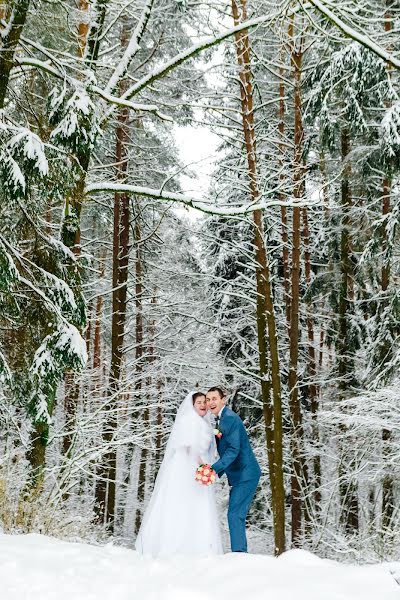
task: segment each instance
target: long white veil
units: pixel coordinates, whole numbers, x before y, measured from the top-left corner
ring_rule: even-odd
[[[167,444],[164,457],[164,461],[171,458],[177,448],[185,447],[194,449],[201,448],[204,443],[204,437],[209,436],[211,425],[211,420],[208,412],[203,418],[195,410],[193,404],[193,396],[197,391],[191,391],[185,398],[178,409],[172,429]]]
[[[151,551],[155,554],[167,552],[165,544],[173,545],[178,542],[178,532],[174,524],[178,520],[184,522],[184,514],[187,507],[194,506],[198,498],[204,504],[205,492],[195,481],[194,474],[199,462],[208,462],[213,451],[214,438],[208,413],[202,418],[195,410],[193,404],[193,396],[197,391],[191,391],[185,398],[179,407],[166,447],[165,454],[158,473],[151,498],[145,512],[136,542],[136,549],[143,553]],[[186,531],[181,538],[186,538]],[[195,536],[201,539],[200,535]]]

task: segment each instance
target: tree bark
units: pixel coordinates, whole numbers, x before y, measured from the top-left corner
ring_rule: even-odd
[[[72,431],[75,423],[77,407],[80,391],[80,385],[72,371],[65,374],[65,394],[64,401],[65,419],[67,427],[67,432],[63,439],[63,456],[69,457],[73,438]],[[78,25],[78,55],[81,59],[86,49],[88,29],[88,17],[89,5],[87,0],[80,0],[79,4],[79,8],[83,13],[82,18]],[[80,227],[76,228],[71,236],[68,232],[68,228],[64,225],[63,230],[63,241],[67,246],[71,248],[78,260],[81,253],[81,234]],[[79,264],[78,263],[70,268],[77,270],[74,279],[80,284]],[[67,199],[66,208],[66,217],[70,203]],[[78,212],[80,221],[80,206]],[[88,326],[90,328],[90,320]]]
[[[7,0],[3,0],[0,4],[0,20],[5,20],[7,19],[8,9],[8,4]],[[0,30],[1,32],[4,28],[2,24],[0,24]]]
[[[392,475],[385,470],[382,485],[382,527],[386,530],[390,529],[392,517],[394,512],[395,501],[394,492],[394,483]],[[390,281],[390,266],[386,260],[386,255],[388,243],[386,228],[386,218],[385,220],[382,233],[382,243],[383,261],[381,276],[381,287],[383,295],[388,290]],[[391,181],[389,177],[385,177],[383,181],[383,194],[382,213],[383,217],[387,217],[391,209]],[[386,454],[392,438],[391,430],[383,429],[382,433],[383,449],[383,453]],[[389,345],[387,342],[382,349],[382,359],[384,362],[390,351]],[[387,300],[384,297],[382,301],[386,306],[388,304]]]
[[[285,311],[287,324],[289,328],[290,320],[290,285],[289,262],[289,242],[287,218],[287,208],[282,204],[286,199],[283,189],[285,182],[285,176],[283,169],[285,162],[285,146],[284,142],[285,134],[285,94],[284,71],[283,65],[284,61],[284,48],[282,45],[281,59],[279,89],[279,114],[278,129],[281,142],[279,146],[280,158],[280,164],[282,171],[280,175],[280,188],[278,194],[279,199],[282,203],[281,208],[281,226],[282,248],[282,265],[284,289]]]
[[[353,288],[353,274],[351,238],[350,232],[351,228],[350,212],[352,203],[350,183],[350,165],[348,161],[350,150],[350,139],[348,130],[344,128],[341,135],[341,149],[343,169],[341,188],[341,196],[342,216],[340,240],[340,266],[341,280],[339,294],[339,332],[337,348],[338,352],[339,395],[342,399],[353,382],[354,364],[354,356],[351,345],[350,327],[351,329],[350,317],[352,310],[350,298]],[[358,529],[359,522],[358,493],[356,482],[347,474],[354,464],[353,459],[350,458],[349,450],[343,449],[343,454],[339,471],[340,481],[340,491],[342,506],[342,520],[347,531],[352,532]]]
[[[391,192],[392,182],[390,176],[385,176],[382,185],[383,190],[382,209],[382,215],[384,219],[382,230],[382,245],[383,263],[381,273],[381,287],[383,295],[388,291],[390,282],[390,265],[387,260],[388,240],[386,226],[387,218],[391,210]],[[382,526],[384,530],[390,529],[395,506],[394,487],[394,481],[392,475],[385,470],[382,485]],[[387,9],[385,15],[385,23],[384,28],[386,33],[391,33],[393,26],[393,14],[391,10],[392,0],[386,0]],[[383,453],[384,455],[388,453],[389,448],[392,437],[391,431],[387,429],[382,429]],[[390,353],[389,343],[386,343],[382,349],[382,357],[384,362]],[[384,297],[382,301],[385,307],[388,305],[388,300]],[[390,78],[390,66],[388,66],[388,72]],[[390,104],[386,103],[388,109]]]
[[[101,362],[101,322],[102,312],[104,301],[103,295],[99,294],[96,300],[94,323],[93,355],[93,369],[95,370],[99,369]],[[100,260],[100,280],[103,280],[105,273],[105,264],[106,256],[105,251]]]
[[[0,110],[3,109],[7,92],[11,70],[14,64],[14,59],[17,48],[23,29],[25,25],[30,5],[30,0],[15,0],[10,17],[11,23],[8,29],[7,34],[3,37],[0,49]]]
[[[301,232],[301,207],[293,207],[292,236],[291,285],[291,294],[289,340],[289,402],[291,422],[291,443],[290,443],[292,462],[291,487],[292,505],[292,543],[295,547],[300,545],[302,530],[302,498],[301,498],[303,474],[301,453],[302,451],[303,437],[302,416],[298,390],[299,323],[300,285],[300,254]],[[294,146],[295,150],[294,163],[294,196],[297,200],[302,198],[304,189],[302,159],[304,133],[302,120],[301,85],[302,51],[302,39],[299,48],[295,48],[292,36],[292,47],[291,58],[294,71]]]
[[[308,392],[310,400],[312,420],[312,437],[314,448],[313,468],[314,482],[314,491],[313,496],[315,513],[318,517],[321,507],[321,458],[319,452],[319,444],[320,444],[318,423],[319,395],[320,392],[315,380],[317,373],[317,360],[315,344],[314,325],[312,314],[312,303],[308,300],[306,309],[307,313],[306,319],[307,323],[308,345],[308,375],[309,379]],[[304,251],[305,276],[307,287],[311,282],[311,265],[310,238],[307,208],[303,208],[303,233],[305,252]],[[323,343],[323,333],[321,330],[321,335],[320,342]]]
[[[141,240],[140,211],[137,203],[137,211],[134,230],[135,234],[135,248],[136,252],[135,261],[135,308],[136,312],[135,317],[135,370],[136,374],[135,389],[136,398],[139,398],[142,394],[143,362],[142,364],[144,327],[143,316],[143,268],[141,252]],[[144,501],[146,473],[147,449],[145,445],[141,449],[139,465],[139,472],[137,492],[137,499],[138,503],[135,520],[135,534],[137,534],[140,528],[142,511],[141,510]],[[143,414],[143,421],[146,428],[149,418],[149,409],[146,407]],[[153,336],[154,323],[150,328],[150,338],[154,337]],[[153,351],[151,346],[150,353],[150,359],[152,362]]]
[[[105,407],[105,423],[103,433],[103,440],[107,449],[104,457],[96,490],[97,511],[99,519],[113,530],[114,526],[116,487],[116,462],[117,458],[116,447],[112,445],[118,422],[117,418],[119,399],[119,391],[123,357],[123,350],[126,319],[129,252],[130,202],[128,194],[117,192],[114,196],[113,262],[113,282],[111,336],[111,360],[107,396],[109,401]],[[129,108],[123,107],[119,112],[116,133],[116,152],[115,161],[117,165],[117,179],[122,182],[126,180],[128,165],[128,130]],[[127,30],[124,25],[121,37],[121,46],[126,45],[127,35]]]
[[[254,227],[254,242],[256,250],[257,319],[259,363],[269,466],[274,524],[275,553],[279,554],[285,551],[285,521],[283,467],[283,437],[280,372],[276,325],[271,286],[269,265],[264,238],[263,216],[261,211],[253,211]],[[258,200],[259,194],[257,177],[256,146],[253,101],[253,89],[251,67],[250,43],[247,29],[235,34],[236,52],[239,69],[243,129],[250,185],[250,194],[254,202]],[[240,8],[237,0],[232,0],[232,12],[235,26],[247,19],[246,8],[246,0],[240,0]],[[271,374],[270,378],[268,359],[268,343]],[[271,390],[273,400],[271,404]],[[268,325],[268,338],[266,333]]]
[[[94,319],[93,354],[93,361],[92,365],[94,373],[93,390],[94,394],[96,395],[99,388],[102,377],[101,363],[102,359],[102,315],[104,303],[104,296],[100,294],[96,300]],[[103,280],[105,275],[105,270],[106,252],[104,251],[100,258],[100,280]]]
[[[30,436],[30,442],[29,449],[27,453],[27,459],[30,465],[29,479],[29,483],[26,490],[31,492],[34,488],[39,489],[43,483],[45,464],[45,456],[49,433],[49,427],[48,423],[42,422],[34,423],[34,428]]]

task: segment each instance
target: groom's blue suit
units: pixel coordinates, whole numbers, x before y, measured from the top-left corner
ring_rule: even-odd
[[[217,440],[217,446],[220,459],[212,466],[220,478],[225,472],[231,487],[229,500],[228,517],[232,552],[247,552],[247,545],[245,525],[247,515],[259,481],[261,471],[252,449],[243,423],[239,416],[227,407],[224,407],[219,420],[219,429],[222,434],[221,438]]]

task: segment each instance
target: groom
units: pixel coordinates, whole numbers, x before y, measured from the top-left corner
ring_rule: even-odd
[[[216,429],[220,432],[216,437],[217,447],[220,458],[212,467],[220,478],[226,472],[230,488],[228,519],[232,552],[247,552],[246,526],[246,518],[260,478],[261,470],[250,445],[248,437],[242,421],[238,415],[225,406],[226,398],[222,390],[218,387],[213,387],[208,390],[206,397],[208,409],[216,416]]]

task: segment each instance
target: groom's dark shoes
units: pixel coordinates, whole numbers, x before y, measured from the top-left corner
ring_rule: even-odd
[[[225,472],[231,485],[228,512],[228,522],[229,526],[232,552],[247,552],[247,545],[245,525],[247,515],[259,481],[261,471],[252,449],[242,421],[239,416],[227,407],[223,408],[217,427],[222,434],[221,438],[216,440],[220,459],[212,466],[220,478]]]

